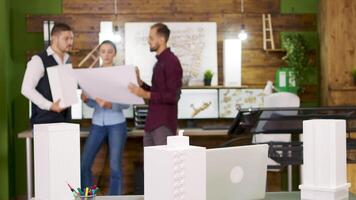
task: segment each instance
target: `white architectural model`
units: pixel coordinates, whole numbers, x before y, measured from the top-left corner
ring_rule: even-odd
[[[181,134],[178,136],[171,136],[167,138],[167,145],[162,146],[144,147],[144,182],[145,200],[206,200],[206,151],[204,147],[189,146],[189,137],[183,136]]]
[[[349,194],[348,189],[351,185],[347,183],[346,168],[346,120],[309,120],[303,122],[303,139],[304,143],[303,148],[303,154],[304,160],[302,176],[303,184],[298,187],[301,189],[301,200],[347,200]]]
[[[52,124],[42,124],[34,125],[34,149],[35,195],[35,200],[56,200],[73,199],[72,192],[68,189],[67,182],[73,186],[80,187],[80,133],[78,124],[60,123],[54,123]]]
[[[72,68],[72,64],[67,64],[65,65],[60,65],[47,68],[47,71],[51,90],[54,102],[55,101],[60,100],[60,107],[63,108],[67,108],[77,103],[78,103],[77,90],[77,80],[73,77],[71,72]]]

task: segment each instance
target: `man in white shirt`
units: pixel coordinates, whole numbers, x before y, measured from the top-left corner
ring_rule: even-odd
[[[31,124],[51,123],[62,122],[67,122],[71,120],[71,113],[70,109],[64,109],[59,106],[60,100],[53,102],[51,91],[46,68],[59,65],[70,63],[70,57],[68,53],[72,49],[74,36],[71,27],[66,24],[60,23],[55,24],[51,32],[51,45],[44,51],[32,57],[30,61],[28,62],[22,85],[21,93],[32,102],[32,109]]]

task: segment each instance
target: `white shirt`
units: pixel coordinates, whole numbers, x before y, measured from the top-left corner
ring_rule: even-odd
[[[37,85],[39,81],[44,75],[45,69],[43,63],[41,59],[38,55],[34,55],[31,59],[27,64],[27,66],[23,80],[22,84],[21,93],[32,102],[38,106],[40,108],[44,110],[50,110],[50,108],[53,102],[50,101],[41,95],[36,89]],[[53,55],[54,58],[58,65],[61,65],[66,64],[69,58],[69,54],[65,53],[64,57],[64,61],[55,53],[51,47],[49,47],[46,49],[48,56]]]

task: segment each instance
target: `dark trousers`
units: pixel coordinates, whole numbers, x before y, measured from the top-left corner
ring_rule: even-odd
[[[167,143],[167,136],[170,136],[175,135],[170,129],[165,126],[161,126],[149,132],[145,132],[143,140],[144,146],[151,146],[162,145],[166,145]]]

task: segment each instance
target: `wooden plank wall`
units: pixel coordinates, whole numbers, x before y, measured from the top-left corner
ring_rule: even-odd
[[[356,88],[352,81],[351,70],[356,67],[356,31],[351,27],[356,27],[356,1],[341,0],[336,3],[332,1],[325,0],[321,0],[319,5],[320,7],[319,19],[318,23],[321,48],[321,74],[322,96],[323,104],[328,105],[356,105]]]
[[[222,48],[223,40],[227,38],[236,38],[241,24],[242,17],[240,13],[240,0],[182,0],[178,1],[174,0],[149,0],[145,1],[137,0],[118,0],[118,13],[117,20],[120,28],[120,32],[124,39],[124,22],[187,21],[204,21],[217,22],[218,32],[218,51],[219,83],[223,84]],[[316,31],[316,16],[312,14],[298,15],[283,15],[279,13],[280,0],[245,0],[245,10],[244,21],[246,29],[249,34],[249,40],[243,44],[243,67],[242,82],[244,85],[261,87],[265,84],[267,80],[274,80],[274,73],[278,67],[283,66],[284,62],[281,59],[283,53],[267,53],[262,50],[262,24],[261,17],[262,13],[271,13],[277,46],[279,46],[279,33],[282,31]],[[63,15],[34,15],[28,16],[27,25],[28,32],[42,32],[42,21],[46,19],[52,19],[56,21],[62,21],[71,25],[75,31],[75,43],[74,48],[80,51],[73,56],[73,61],[75,65],[92,48],[98,43],[98,37],[100,21],[107,20],[112,20],[114,17],[114,0],[63,0]],[[124,56],[124,42],[118,48],[123,62]]]
[[[312,14],[297,15],[280,13],[280,0],[244,0],[245,15],[240,15],[240,0],[118,0],[118,14],[116,19],[114,15],[114,0],[63,0],[63,13],[59,15],[27,15],[27,32],[41,32],[43,20],[53,20],[57,22],[66,22],[74,28],[75,36],[74,52],[72,59],[74,66],[94,47],[98,44],[100,21],[115,20],[119,25],[121,35],[124,40],[124,22],[131,22],[198,22],[202,21],[216,22],[218,31],[218,81],[222,86],[223,80],[222,45],[224,39],[237,37],[243,17],[246,30],[249,34],[249,39],[243,45],[242,84],[252,87],[263,87],[267,80],[274,80],[274,75],[277,68],[285,65],[282,59],[283,53],[267,53],[262,50],[262,13],[271,13],[277,49],[279,45],[279,33],[283,31],[316,31],[316,16]],[[134,162],[142,160],[142,138],[137,139],[129,139],[125,148],[124,163],[125,193],[133,193]],[[107,191],[109,169],[106,165],[102,173],[106,152],[97,157],[94,169],[95,174],[103,174],[104,191]],[[193,138],[194,144],[210,147],[214,147],[226,140],[226,137]],[[269,190],[279,190],[281,173],[269,173],[269,177],[275,177],[269,180]],[[302,95],[302,100],[316,100],[317,87],[308,87],[306,92]],[[118,54],[124,64],[124,42],[118,46]],[[231,119],[226,121],[231,124]],[[101,150],[105,152],[105,147]]]
[[[356,87],[353,82],[351,71],[356,68],[356,30],[352,27],[356,27],[356,1],[342,0],[336,1],[338,2],[327,0],[320,0],[319,5],[318,30],[320,38],[321,64],[321,78],[322,100],[322,104],[333,106],[356,106]],[[350,192],[356,193],[356,164],[348,164],[347,168],[348,180],[351,184]],[[352,151],[348,153],[354,156],[356,152]],[[350,137],[356,138],[355,133]]]
[[[342,0],[337,1],[320,0],[319,5],[318,30],[320,38],[321,74],[322,104],[333,106],[340,106],[345,105],[352,106],[356,106],[356,87],[353,82],[351,74],[352,69],[356,67],[356,31],[354,27],[356,26],[356,1]],[[347,167],[348,180],[351,184],[350,192],[356,193],[355,179],[356,180],[356,164],[348,164]],[[356,151],[350,151],[348,156],[354,156]],[[351,137],[356,138],[354,133]]]

